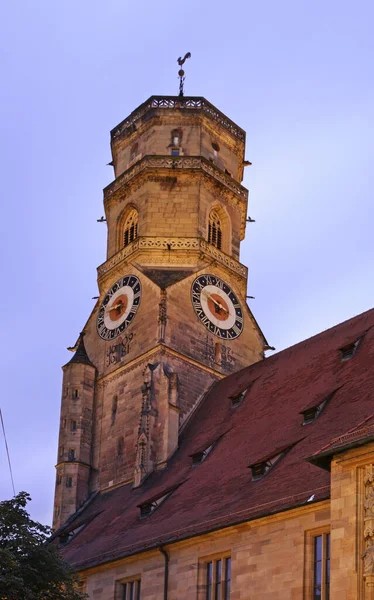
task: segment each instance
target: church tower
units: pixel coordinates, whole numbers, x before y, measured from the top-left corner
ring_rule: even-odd
[[[219,379],[263,358],[266,341],[246,303],[247,268],[239,262],[240,244],[245,234],[248,192],[241,184],[245,163],[245,132],[203,97],[152,96],[111,131],[112,164],[116,179],[104,189],[104,205],[107,230],[107,260],[98,267],[99,298],[80,336],[74,356],[64,368],[60,432],[55,499],[54,528],[58,527],[94,493],[121,484],[139,486],[152,471],[165,468],[169,459],[177,448],[179,432],[208,389]]]

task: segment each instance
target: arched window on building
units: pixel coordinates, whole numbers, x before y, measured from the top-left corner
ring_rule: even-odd
[[[171,133],[171,142],[170,147],[171,151],[171,155],[176,156],[180,155],[182,135],[182,130],[178,129],[174,129]]]
[[[180,146],[182,138],[182,133],[181,129],[173,129],[171,133],[171,145],[175,147],[176,147]]]
[[[220,251],[222,248],[222,233],[221,220],[219,216],[215,210],[212,210],[209,216],[208,238],[208,242],[217,247]]]
[[[137,238],[138,234],[138,213],[136,209],[132,209],[128,215],[125,222],[124,226],[123,241],[123,246],[126,247]]]
[[[216,142],[212,142],[213,153],[215,157],[217,157],[219,152],[220,152],[220,147],[218,143]]]

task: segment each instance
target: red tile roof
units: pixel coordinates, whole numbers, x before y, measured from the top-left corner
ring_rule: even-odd
[[[306,460],[327,469],[330,461],[324,459],[330,458],[334,455],[350,448],[365,444],[374,440],[374,415],[370,415],[360,423],[347,431],[347,432],[332,439],[322,448],[316,452]]]
[[[62,549],[66,559],[80,569],[152,548],[159,545],[302,505],[314,494],[314,502],[330,498],[330,473],[304,460],[329,444],[333,446],[341,437],[361,428],[371,427],[373,422],[363,422],[373,415],[374,383],[374,313],[373,309],[268,358],[222,380],[213,387],[180,435],[179,449],[169,461],[167,469],[153,473],[137,490],[125,485],[96,495],[79,516],[78,522],[91,515],[95,517]],[[275,449],[293,445],[290,451],[260,480],[252,481],[248,465],[258,461],[258,457],[270,455]],[[304,426],[300,411],[316,399],[325,398],[335,390],[331,400],[314,422]],[[140,519],[139,505],[151,497],[158,497],[175,486],[179,487],[148,517]],[[366,333],[353,358],[342,362],[339,349]],[[199,448],[205,448],[222,435],[203,463],[193,467],[191,455]],[[246,389],[253,382],[242,403],[234,409],[230,397]]]

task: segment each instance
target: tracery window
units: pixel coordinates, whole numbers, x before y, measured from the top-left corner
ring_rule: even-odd
[[[136,209],[132,209],[125,222],[124,229],[123,239],[123,243],[124,247],[128,246],[129,244],[137,238],[138,232],[138,213]]]
[[[221,221],[217,212],[213,210],[210,214],[209,219],[208,238],[208,242],[216,247],[221,250],[222,248],[222,232]]]

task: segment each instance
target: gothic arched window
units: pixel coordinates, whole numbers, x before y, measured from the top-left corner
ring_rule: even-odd
[[[222,248],[222,232],[221,221],[219,216],[216,211],[212,210],[209,217],[208,240],[208,242],[216,247],[221,250]]]
[[[132,209],[130,213],[129,213],[127,217],[124,225],[123,244],[124,247],[128,246],[129,244],[137,238],[138,232],[138,213],[136,209]]]
[[[173,129],[171,133],[171,145],[175,147],[176,147],[180,146],[182,138],[182,131],[179,129]]]

